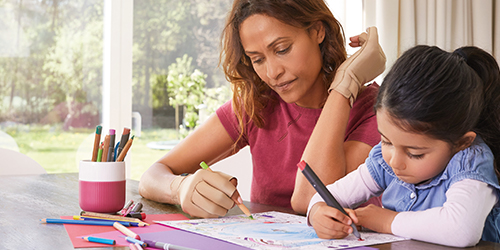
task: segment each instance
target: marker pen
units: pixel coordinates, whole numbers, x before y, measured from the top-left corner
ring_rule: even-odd
[[[114,129],[110,129],[109,131],[110,139],[108,152],[107,159],[108,162],[114,161],[114,155],[115,137],[115,131]]]
[[[134,206],[131,211],[132,212],[140,212],[143,206],[143,204],[139,202],[137,204],[136,202]]]
[[[304,175],[311,184],[316,190],[326,203],[328,206],[333,207],[339,210],[346,215],[349,216],[347,213],[328,190],[318,177],[305,161],[302,160],[301,162],[296,165],[301,169],[301,170]],[[353,233],[358,239],[362,239],[354,223],[352,223],[351,226],[353,229]]]
[[[176,245],[160,242],[151,240],[144,240],[148,247],[150,247],[158,249],[162,249],[177,250],[193,250],[195,249]]]
[[[117,151],[115,155],[115,158],[119,157],[118,156],[121,152],[126,144],[129,138],[130,134],[130,129],[128,128],[124,128],[119,144],[117,148]]]
[[[129,200],[122,209],[119,213],[120,214],[123,216],[125,216],[127,211],[129,208],[134,202],[133,200]]]

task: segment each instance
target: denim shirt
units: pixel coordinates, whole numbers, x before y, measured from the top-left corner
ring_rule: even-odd
[[[383,160],[381,149],[381,142],[373,148],[366,162],[367,167],[372,177],[384,191],[382,198],[382,202],[385,208],[398,212],[411,211],[420,211],[435,207],[442,207],[446,200],[446,192],[452,184],[465,179],[472,179],[484,182],[497,189],[497,194],[500,195],[500,188],[494,167],[494,157],[492,152],[482,139],[477,137],[473,144],[469,147],[455,154],[449,162],[446,168],[429,182],[425,184],[417,185],[406,183],[398,179],[391,167]],[[500,225],[500,219],[495,219],[496,223],[490,223],[493,225]],[[490,213],[489,217],[498,214],[498,211]],[[498,235],[498,228],[494,227],[495,234]],[[498,242],[498,236],[497,239],[492,241]]]

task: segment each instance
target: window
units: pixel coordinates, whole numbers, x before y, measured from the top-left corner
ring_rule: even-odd
[[[0,4],[0,147],[7,147],[24,153],[36,160],[50,173],[63,172],[78,172],[78,160],[90,159],[96,125],[102,124],[115,129],[120,136],[123,126],[130,126],[136,138],[127,159],[129,168],[128,177],[139,179],[143,172],[179,140],[200,123],[219,106],[231,97],[229,86],[218,64],[220,36],[226,16],[232,4],[233,0],[158,0],[154,1],[110,0],[3,0]],[[334,14],[346,26],[353,27],[351,20],[360,20],[360,12],[348,16],[340,15],[353,7],[359,9],[360,1],[328,0]],[[354,28],[354,34],[346,29],[346,37],[358,34],[361,28]],[[103,134],[108,132],[105,126]]]
[[[161,0],[159,1],[134,1],[133,46],[133,71],[132,82],[133,108],[134,116],[142,119],[140,144],[134,145],[133,150],[143,152],[132,157],[132,175],[138,176],[163,155],[188,133],[224,102],[230,99],[230,90],[222,71],[218,66],[220,37],[226,16],[232,4],[232,0],[213,0],[209,1],[201,0]]]
[[[101,120],[102,101],[103,17],[103,0],[63,0],[55,1],[7,0],[0,3],[0,146],[18,150],[36,160],[49,172],[74,172],[78,170],[75,163],[76,154],[81,144]]]

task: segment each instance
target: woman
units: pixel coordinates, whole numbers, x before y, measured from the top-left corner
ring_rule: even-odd
[[[374,78],[384,70],[385,58],[377,43],[376,28],[369,32],[372,39],[365,34],[353,38],[352,46],[358,46],[367,39],[361,50],[343,64],[344,68],[335,77],[335,72],[346,58],[343,31],[323,0],[299,0],[283,1],[261,0],[235,0],[222,35],[221,64],[233,89],[233,99],[221,107],[202,125],[146,171],[142,177],[139,188],[140,194],[146,198],[166,203],[181,204],[183,210],[193,216],[204,217],[223,216],[234,204],[230,196],[240,197],[235,192],[235,179],[222,173],[200,170],[199,163],[203,160],[210,165],[237,152],[248,144],[252,153],[253,173],[251,201],[292,208],[299,213],[306,213],[307,202],[315,192],[302,175],[298,175],[296,164],[303,158],[315,166],[315,170],[325,183],[330,183],[342,177],[364,161],[372,147],[379,142],[373,105],[378,88],[376,84],[364,87],[365,82]],[[366,76],[352,70],[358,68],[368,69]],[[319,125],[310,137],[319,118]],[[328,94],[329,85],[335,90]]]

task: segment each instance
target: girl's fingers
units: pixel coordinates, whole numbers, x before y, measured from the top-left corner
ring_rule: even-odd
[[[351,209],[345,209],[345,210],[348,214],[350,218],[355,224],[359,222],[359,220],[358,219],[355,211]]]
[[[319,238],[343,238],[352,233],[352,229],[350,225],[352,222],[349,217],[344,214],[339,210],[335,208],[330,207],[325,205],[321,206],[315,211],[314,215],[314,227]]]

